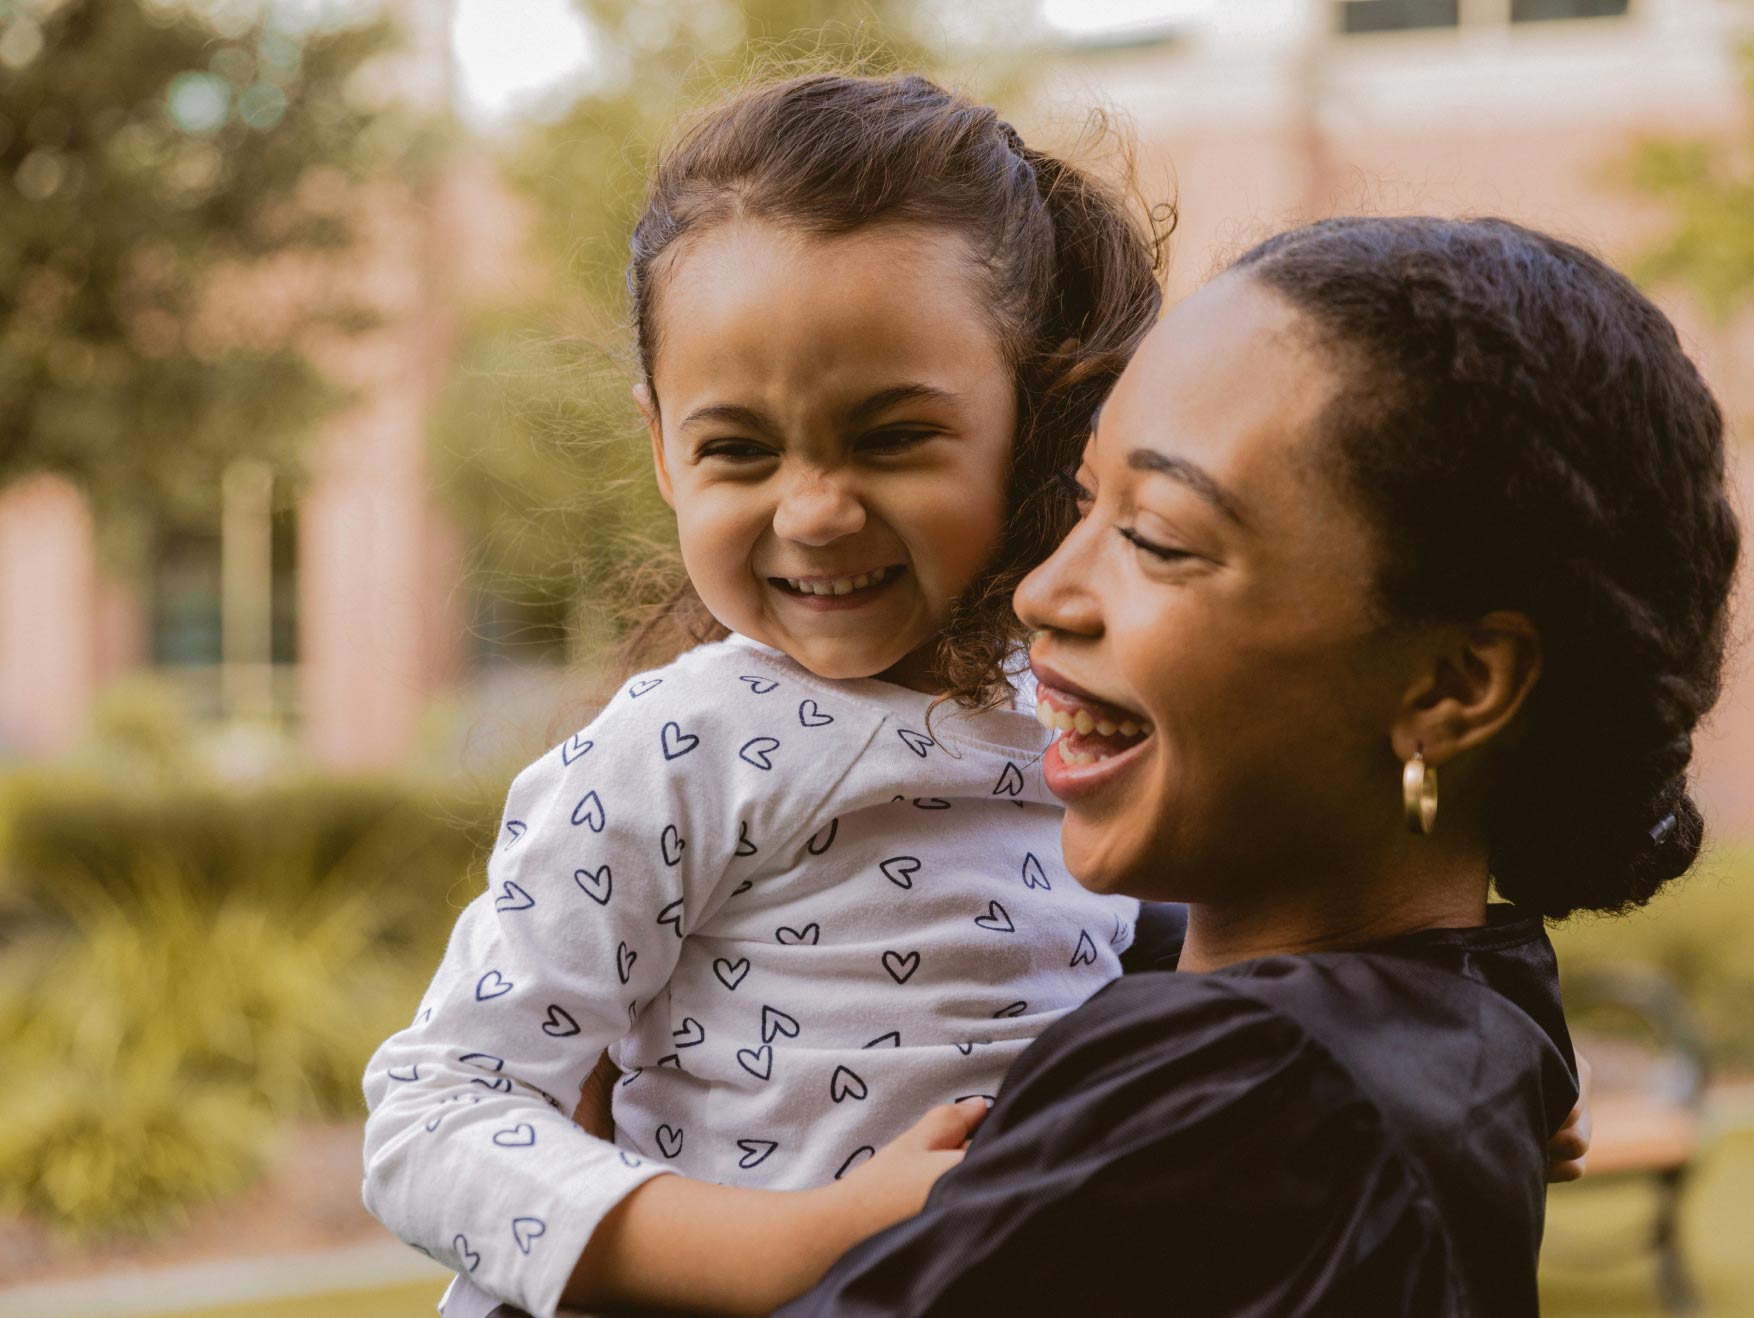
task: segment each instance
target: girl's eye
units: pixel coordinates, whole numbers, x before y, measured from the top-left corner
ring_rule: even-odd
[[[1141,550],[1165,561],[1174,562],[1196,557],[1187,552],[1160,545],[1145,539],[1133,528],[1117,528],[1118,533],[1126,540]]]
[[[900,452],[918,445],[933,437],[936,432],[924,430],[906,430],[898,429],[875,432],[860,439],[859,447],[862,452],[883,454]]]
[[[752,462],[761,460],[770,456],[770,450],[755,442],[743,440],[719,440],[710,442],[702,447],[698,456],[703,459],[711,458],[739,462]]]

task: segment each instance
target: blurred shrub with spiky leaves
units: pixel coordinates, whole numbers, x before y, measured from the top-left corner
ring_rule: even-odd
[[[276,1124],[287,1119],[343,1119],[360,1114],[359,1077],[373,1048],[412,1014],[457,908],[473,894],[495,821],[490,804],[391,784],[291,784],[241,796],[177,783],[119,794],[111,786],[64,778],[16,780],[0,787],[0,871],[8,882],[0,915],[0,1049],[11,1077],[0,1096],[0,1205],[32,1214],[75,1234],[149,1231],[173,1223],[186,1207],[246,1185],[268,1157]]]

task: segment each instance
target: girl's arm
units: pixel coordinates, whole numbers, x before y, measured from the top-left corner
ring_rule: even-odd
[[[582,1308],[638,1305],[715,1313],[768,1313],[816,1284],[840,1255],[864,1238],[919,1211],[933,1182],[962,1159],[965,1144],[987,1110],[981,1098],[935,1108],[866,1164],[829,1185],[803,1191],[766,1191],[714,1185],[677,1176],[661,1176],[635,1189],[604,1217],[576,1265],[564,1293],[564,1303]]]

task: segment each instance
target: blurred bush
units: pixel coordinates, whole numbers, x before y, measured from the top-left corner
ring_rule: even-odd
[[[0,780],[0,1052],[8,1058],[9,1082],[0,1093],[0,1207],[28,1212],[75,1234],[150,1230],[172,1223],[186,1206],[244,1185],[266,1161],[278,1120],[358,1116],[360,1074],[376,1043],[404,1024],[440,955],[456,910],[473,895],[496,824],[495,802],[395,782],[293,782],[240,794],[190,781],[130,787],[64,772]]]
[[[1648,907],[1624,916],[1578,916],[1551,931],[1560,961],[1562,980],[1584,969],[1631,964],[1650,966],[1666,972],[1683,990],[1701,1019],[1716,1067],[1734,1070],[1754,1067],[1754,962],[1748,951],[1754,944],[1754,850],[1745,846],[1709,851],[1693,874],[1663,892]]]

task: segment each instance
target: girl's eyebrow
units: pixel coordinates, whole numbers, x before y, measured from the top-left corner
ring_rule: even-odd
[[[690,412],[679,425],[679,429],[684,430],[696,425],[711,421],[771,433],[774,427],[771,421],[760,411],[740,404],[721,403],[702,406]]]
[[[925,383],[906,383],[882,390],[869,396],[849,411],[849,420],[855,423],[869,420],[892,408],[905,403],[926,402],[953,405],[961,401],[960,396]]]

